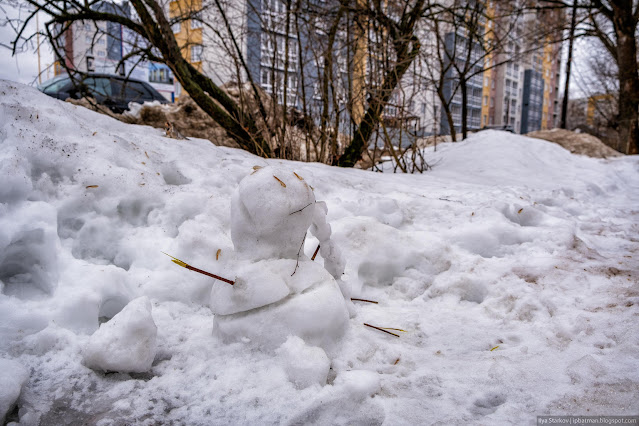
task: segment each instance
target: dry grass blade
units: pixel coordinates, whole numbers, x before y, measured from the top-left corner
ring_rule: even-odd
[[[371,303],[375,304],[379,304],[377,303],[379,302],[370,300],[365,299],[355,298],[351,298],[351,301],[358,301]]]
[[[384,328],[378,327],[365,323],[364,324],[364,325],[369,327],[383,332],[394,336],[399,338],[400,337],[399,335],[386,330]]]

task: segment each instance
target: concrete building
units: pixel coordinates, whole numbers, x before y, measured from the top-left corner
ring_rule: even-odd
[[[551,25],[564,18],[561,10],[550,10],[531,13],[519,18],[519,22],[513,23],[508,12],[514,6],[509,2],[487,1],[487,29],[497,28],[506,29],[512,33],[504,48],[487,56],[487,69],[484,74],[484,87],[482,107],[482,126],[491,126],[508,128],[518,133],[526,133],[531,131],[556,127],[559,109],[558,87],[561,64],[561,43],[546,36],[530,36],[537,33],[540,25]]]

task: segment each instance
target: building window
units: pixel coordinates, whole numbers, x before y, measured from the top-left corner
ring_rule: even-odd
[[[190,50],[191,56],[191,62],[201,62],[202,58],[202,45],[193,45],[195,46],[191,46],[191,52]]]
[[[87,68],[87,72],[93,72],[95,71],[94,64],[94,58],[91,56],[87,56],[89,57],[86,57]]]
[[[175,22],[171,27],[174,34],[180,33],[181,31],[181,22]]]
[[[261,74],[261,82],[262,86],[271,86],[271,72],[267,69],[262,69]]]
[[[484,100],[483,104],[485,107],[488,103],[488,96],[484,96]]]
[[[99,51],[97,52],[98,56],[103,57],[107,56],[106,55],[106,52],[104,51]]]

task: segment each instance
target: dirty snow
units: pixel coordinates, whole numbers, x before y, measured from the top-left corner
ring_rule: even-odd
[[[238,149],[215,147],[209,141],[164,139],[160,130],[127,124],[45,96],[28,87],[2,81],[0,94],[0,358],[14,362],[11,395],[3,383],[2,398],[18,400],[6,420],[28,424],[287,424],[533,424],[538,414],[636,415],[639,404],[639,158],[633,156],[603,160],[573,155],[556,144],[499,132],[482,132],[461,143],[441,145],[426,154],[435,170],[421,175],[398,175],[260,159]],[[325,252],[310,260],[320,238],[329,238],[322,222],[307,234],[303,257],[293,277],[281,273],[297,266],[287,253],[239,255],[233,242],[231,208],[233,194],[257,164],[300,175],[313,189],[314,199],[325,202],[332,247],[342,253],[323,268]],[[324,334],[318,340],[293,328],[313,323],[301,310],[292,315],[270,315],[267,310],[227,334],[215,330],[232,309],[211,296],[229,290],[230,285],[176,266],[161,250],[200,268],[233,279],[244,270],[252,280],[260,273],[272,294],[259,294],[256,280],[246,295],[264,306],[301,288],[333,289],[319,296],[318,306],[344,306],[342,284],[353,296],[380,303],[355,302],[352,317],[342,312],[341,332]],[[83,359],[100,329],[113,326],[126,305],[145,296],[153,306],[147,310],[157,328],[155,353],[150,370],[126,373],[122,367],[90,369]],[[399,338],[363,325],[395,328]],[[132,338],[124,328],[107,335]],[[346,267],[338,281],[330,273]],[[138,357],[131,352],[124,365]],[[102,342],[105,353],[112,345]]]

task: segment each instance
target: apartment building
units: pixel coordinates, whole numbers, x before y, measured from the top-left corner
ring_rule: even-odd
[[[507,2],[487,1],[487,29],[498,28],[511,32],[512,36],[503,48],[488,56],[484,82],[484,94],[482,110],[482,126],[502,126],[521,133],[556,127],[558,118],[559,106],[558,86],[560,77],[562,44],[539,30],[545,26],[554,25],[564,17],[561,10],[543,10],[523,16],[515,15],[519,22],[508,22],[513,19],[508,9],[513,6]]]
[[[277,99],[278,103],[293,106],[297,104],[299,73],[300,73],[298,36],[292,27],[293,16],[286,12],[284,3],[278,0],[241,0],[217,4],[207,4],[204,9],[201,0],[177,0],[169,3],[169,19],[180,21],[173,24],[173,30],[176,38],[183,51],[183,56],[195,67],[213,80],[218,85],[234,82],[251,80]]]
[[[562,19],[561,12],[548,11],[524,17],[508,14],[516,7],[511,1],[489,0],[479,3],[483,8],[479,23],[485,26],[484,39],[470,42],[463,28],[444,24],[440,29],[445,53],[443,90],[456,132],[461,132],[462,108],[461,79],[458,70],[464,69],[466,84],[467,129],[472,131],[491,126],[508,128],[520,133],[555,127],[558,111],[558,91],[561,45],[550,39],[530,41],[527,28],[540,22]],[[219,85],[251,79],[283,105],[301,107],[302,103],[311,110],[322,103],[321,80],[325,64],[317,46],[325,41],[327,28],[310,26],[299,31],[294,25],[295,17],[282,0],[241,0],[207,4],[204,10],[202,0],[175,0],[168,4],[169,17],[174,20],[173,30],[186,58]],[[378,41],[365,23],[356,15],[348,18],[354,23],[353,28],[338,31],[337,38],[345,47],[334,52],[333,79],[330,108],[339,109],[344,122],[359,122],[365,111],[367,98],[377,85],[372,76],[377,75],[376,68],[385,59],[375,51]],[[432,74],[426,84],[423,69],[437,68],[422,62],[434,59],[435,55],[423,55],[403,78],[400,90],[396,90],[384,112],[384,119],[387,124],[408,123],[419,135],[450,134],[449,122],[443,106],[431,83],[439,78]],[[421,31],[422,50],[432,50],[436,44],[427,27]],[[484,51],[494,37],[501,37],[499,48],[489,52]],[[317,5],[330,9],[330,2],[318,0]],[[340,131],[348,133],[348,125]]]

